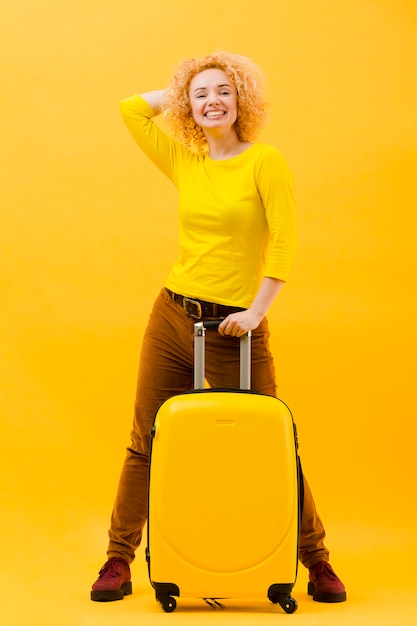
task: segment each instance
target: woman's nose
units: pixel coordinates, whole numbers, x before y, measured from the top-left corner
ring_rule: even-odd
[[[217,104],[219,100],[217,92],[210,92],[209,94],[208,101],[209,105],[213,105]]]

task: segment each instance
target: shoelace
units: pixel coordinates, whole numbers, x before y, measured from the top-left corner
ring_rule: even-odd
[[[318,563],[318,564],[315,568],[313,574],[316,580],[324,573],[326,573],[328,577],[335,581],[337,578],[331,567],[327,562],[322,561]]]
[[[117,559],[111,559],[105,563],[99,572],[99,577],[102,578],[105,573],[109,570],[109,574],[114,577],[119,576],[119,572],[117,570],[115,566],[115,563],[119,560]]]

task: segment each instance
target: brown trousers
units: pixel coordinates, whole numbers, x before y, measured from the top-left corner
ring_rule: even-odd
[[[161,403],[173,395],[193,389],[193,339],[194,321],[186,315],[182,307],[173,301],[166,289],[162,289],[153,307],[143,341],[139,368],[133,427],[131,435],[132,444],[127,449],[127,455],[123,466],[111,520],[109,536],[108,558],[121,557],[131,563],[142,538],[142,534],[147,518],[147,498],[148,466],[150,443],[150,431],[156,411]],[[208,332],[206,338],[206,377],[210,387],[239,387],[239,338],[223,337],[216,332]],[[328,561],[330,556],[324,544],[325,531],[318,515],[308,483],[304,480],[304,504],[300,535],[299,559],[307,568],[321,560]],[[264,319],[258,328],[252,332],[252,388],[263,394],[276,396],[274,363],[269,347],[268,321]]]

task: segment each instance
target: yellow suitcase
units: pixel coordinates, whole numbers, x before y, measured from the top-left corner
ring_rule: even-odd
[[[195,391],[171,397],[159,409],[155,417],[152,435],[149,480],[148,544],[146,552],[150,580],[158,600],[167,613],[176,609],[176,597],[203,598],[211,605],[224,598],[264,598],[279,604],[288,613],[293,613],[298,607],[291,595],[297,574],[300,515],[301,483],[296,432],[291,413],[287,406],[277,398],[250,392],[250,334],[241,343],[241,389],[197,390],[204,387],[204,339],[206,322],[195,324]]]

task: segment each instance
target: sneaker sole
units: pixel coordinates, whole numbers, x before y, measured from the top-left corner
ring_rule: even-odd
[[[334,603],[343,602],[347,600],[346,592],[338,593],[340,594],[335,594],[317,593],[314,585],[312,582],[308,582],[308,593],[314,601],[328,603]]]
[[[91,600],[99,602],[109,602],[113,601],[122,600],[125,595],[132,595],[132,582],[127,582],[122,584],[121,589],[109,591],[110,590],[91,590]]]

